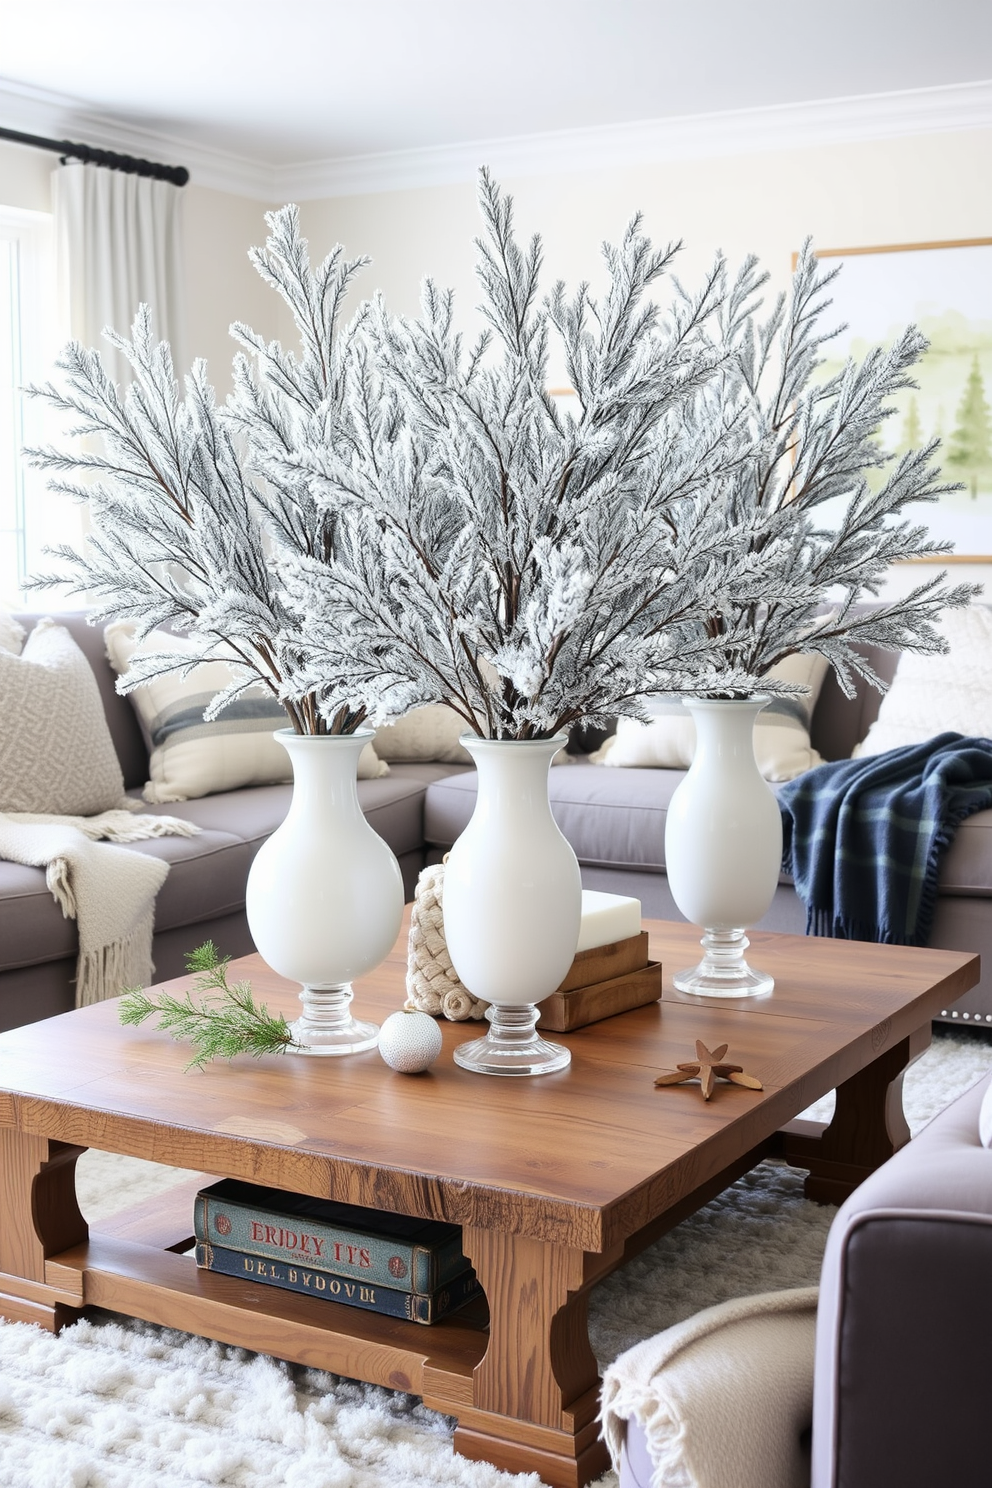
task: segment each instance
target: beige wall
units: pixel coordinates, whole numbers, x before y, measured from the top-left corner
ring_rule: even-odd
[[[285,336],[278,297],[261,279],[247,257],[249,248],[265,241],[264,203],[190,184],[184,191],[184,232],[186,248],[186,344],[190,358],[206,357],[210,379],[222,398],[229,391],[231,361],[238,348],[229,331],[230,324],[239,319],[269,339]]]
[[[685,242],[679,272],[691,281],[702,273],[719,247],[734,261],[755,252],[780,283],[788,276],[792,253],[809,234],[820,248],[992,235],[992,129],[660,164],[553,177],[507,178],[502,182],[514,195],[520,236],[539,230],[545,241],[546,282],[561,276],[571,283],[600,275],[600,242],[617,239],[634,211],[643,211],[646,231],[659,244],[675,238]],[[455,287],[466,304],[474,304],[471,239],[479,229],[472,184],[303,203],[302,221],[317,254],[341,239],[351,254],[368,253],[376,260],[369,278],[402,312],[416,309],[419,279],[426,272]]]

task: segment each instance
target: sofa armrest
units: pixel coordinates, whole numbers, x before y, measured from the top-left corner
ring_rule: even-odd
[[[838,1212],[828,1239],[821,1278],[815,1375],[812,1488],[932,1488],[937,1483],[974,1482],[987,1453],[986,1385],[992,1324],[992,1152],[981,1145],[978,1134],[979,1107],[992,1075],[979,1082],[859,1188]]]

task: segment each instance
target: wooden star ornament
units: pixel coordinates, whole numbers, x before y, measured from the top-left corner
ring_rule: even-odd
[[[746,1074],[740,1065],[724,1062],[729,1047],[725,1043],[712,1052],[699,1040],[695,1040],[696,1061],[678,1064],[675,1071],[659,1075],[654,1082],[656,1087],[673,1085],[699,1078],[704,1099],[709,1101],[718,1077],[743,1087],[754,1090],[763,1090],[762,1084],[756,1077]]]

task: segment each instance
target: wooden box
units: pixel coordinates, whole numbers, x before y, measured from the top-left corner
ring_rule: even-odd
[[[578,953],[567,975],[555,993],[540,1004],[539,1029],[551,1032],[566,1032],[658,1000],[662,990],[662,964],[649,961],[647,931],[624,940]]]

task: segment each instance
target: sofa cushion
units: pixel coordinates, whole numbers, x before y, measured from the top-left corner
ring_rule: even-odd
[[[124,794],[123,776],[104,715],[99,691],[91,667],[66,628],[50,620],[41,620],[31,631],[19,656],[0,648],[0,811],[92,815],[119,806]]]
[[[16,656],[21,653],[26,635],[25,629],[15,618],[13,614],[0,609],[0,650]]]
[[[550,773],[549,794],[555,819],[575,851],[581,865],[648,872],[665,870],[664,836],[668,805],[685,772],[673,770],[603,769],[583,762]],[[943,862],[940,879],[940,894],[965,897],[992,897],[992,811],[982,811],[961,824]],[[425,838],[430,848],[447,850],[467,824],[474,808],[477,789],[476,771],[463,771],[428,784],[425,806]],[[780,881],[791,882],[784,874]]]
[[[105,716],[123,774],[125,787],[129,791],[142,785],[148,779],[148,754],[131,704],[116,692],[116,676],[107,659],[102,627],[90,625],[85,611],[58,612],[58,623],[65,626],[88,661],[97,683]],[[29,631],[42,617],[38,612],[19,613],[16,617]]]
[[[900,656],[892,683],[880,705],[878,717],[854,752],[856,756],[875,755],[898,747],[921,743],[940,732],[951,731],[967,736],[992,736],[992,611],[986,605],[972,605],[967,608],[947,611],[938,626],[950,649],[943,655],[918,655],[907,651]]]
[[[172,803],[242,788],[291,780],[292,768],[288,754],[273,736],[276,730],[288,726],[285,711],[274,695],[260,685],[249,688],[211,722],[204,721],[203,712],[216,695],[231,685],[235,675],[224,661],[213,661],[194,666],[187,674],[177,669],[152,678],[128,694],[149,747],[149,779],[144,790],[145,801]],[[149,653],[175,653],[178,662],[193,660],[203,647],[184,638],[155,630],[139,644],[134,640],[135,626],[129,622],[115,622],[104,630],[109,660],[115,671],[124,675],[134,660]],[[359,761],[359,777],[370,778],[389,772],[367,745]]]
[[[203,829],[195,838],[160,838],[128,845],[130,849],[169,861],[171,870],[156,899],[155,932],[190,926],[190,949],[196,944],[196,925],[244,909],[247,873],[258,848],[284,818],[290,802],[292,786],[283,784],[234,791],[186,802],[146,807],[149,814],[172,814],[195,823]],[[77,944],[75,923],[65,920],[45,882],[44,871],[0,861],[0,969],[38,964],[75,954]],[[358,783],[359,798],[368,821],[400,857],[422,847],[424,782],[414,776],[392,775]]]
[[[464,720],[447,705],[437,704],[414,709],[394,723],[376,728],[375,749],[380,758],[390,763],[397,762],[430,761],[452,763],[472,767],[471,757],[459,742],[460,736],[467,730]]]
[[[754,752],[760,772],[769,781],[787,781],[824,762],[809,741],[810,719],[829,666],[825,658],[816,654],[802,654],[786,658],[770,674],[779,681],[803,685],[809,689],[805,697],[775,697],[757,717],[754,727]],[[615,767],[688,769],[695,754],[696,732],[694,719],[679,698],[668,702],[648,705],[654,716],[648,724],[629,718],[619,718],[615,732],[592,757],[594,763]]]
[[[673,770],[605,769],[583,762],[549,772],[549,792],[556,821],[583,865],[604,865],[654,871],[665,869],[664,840],[668,802],[685,773]],[[428,786],[425,804],[425,838],[430,846],[448,848],[467,824],[474,808],[477,789],[477,773],[470,771],[447,777]]]

